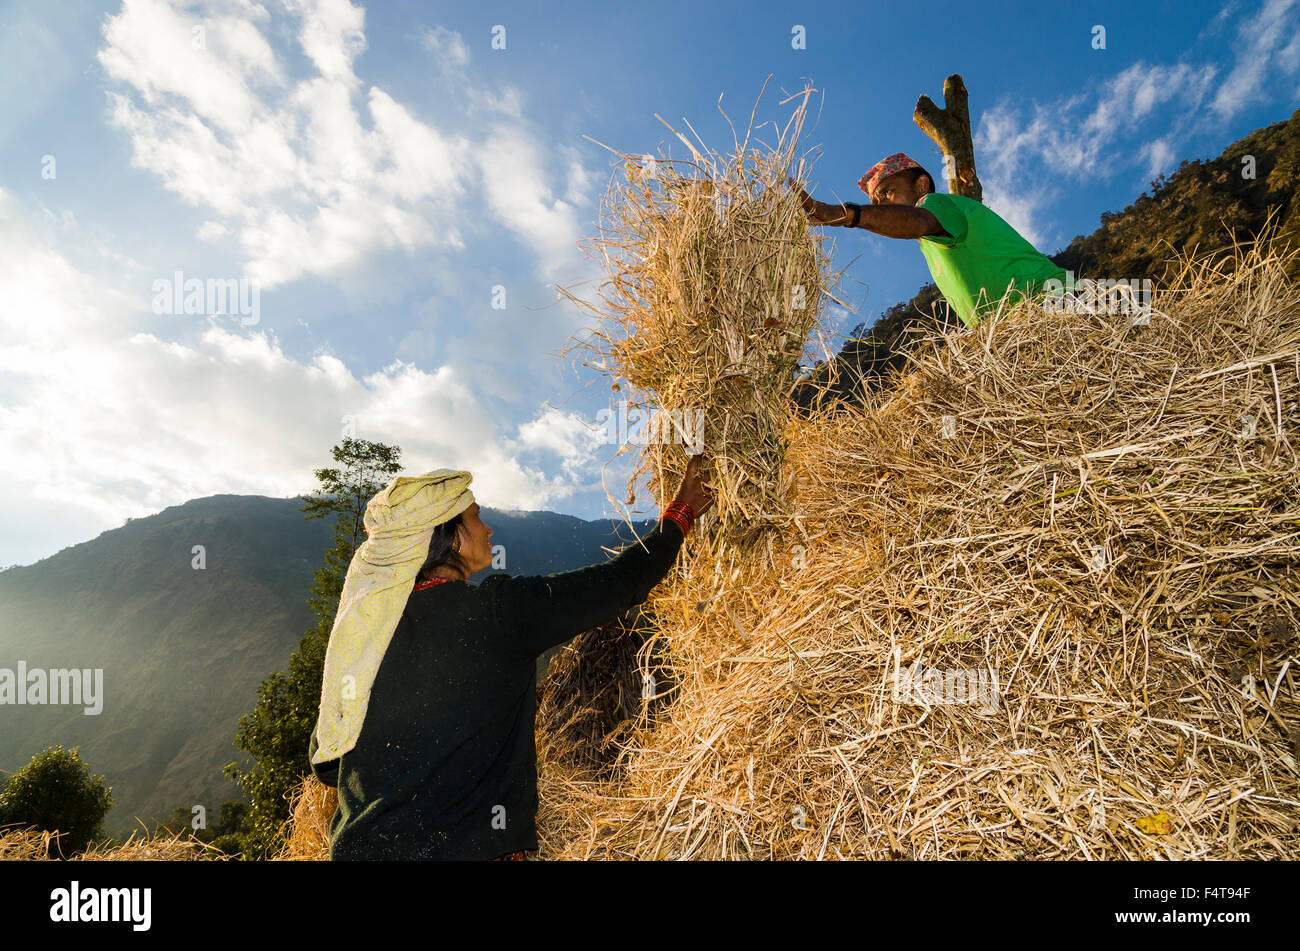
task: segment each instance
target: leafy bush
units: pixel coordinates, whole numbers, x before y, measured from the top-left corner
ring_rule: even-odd
[[[50,857],[67,858],[85,849],[101,835],[101,825],[113,803],[111,790],[102,776],[92,774],[88,766],[80,757],[79,746],[67,751],[60,744],[34,756],[28,764],[10,777],[0,792],[0,824],[62,833],[50,844]]]

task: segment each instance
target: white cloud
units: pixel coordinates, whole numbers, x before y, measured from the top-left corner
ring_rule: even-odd
[[[203,240],[214,240],[223,238],[230,234],[230,229],[224,224],[220,222],[210,221],[205,221],[197,230],[196,235]]]
[[[7,339],[0,360],[0,500],[5,515],[22,499],[24,524],[40,524],[31,507],[50,513],[51,534],[41,548],[33,538],[3,540],[11,552],[1,563],[67,544],[67,511],[79,511],[85,523],[101,529],[194,497],[227,492],[290,496],[315,487],[311,474],[342,435],[344,416],[353,419],[358,437],[401,445],[407,473],[446,466],[467,469],[475,475],[475,493],[487,506],[542,508],[575,492],[582,458],[576,442],[566,449],[565,432],[573,438],[575,417],[544,414],[515,432],[485,407],[461,370],[450,365],[427,370],[398,361],[359,379],[340,359],[322,352],[303,362],[287,356],[274,335],[210,317],[148,317],[148,301],[132,299],[77,269],[31,225],[14,196],[0,188],[0,331]],[[566,472],[551,477],[512,458],[518,445],[560,452]]]
[[[543,450],[559,456],[567,473],[575,475],[595,462],[598,451],[608,438],[604,427],[600,427],[579,415],[547,406],[535,419],[520,426],[515,447],[521,450]]]
[[[984,204],[993,210],[1034,246],[1045,253],[1053,253],[1055,249],[1048,247],[1043,243],[1049,239],[1040,229],[1037,223],[1041,218],[1043,210],[1050,204],[1051,193],[1049,189],[1028,187],[1023,179],[1015,182],[1003,182],[996,179],[981,181],[984,191]]]
[[[426,28],[421,32],[420,39],[421,45],[433,55],[434,60],[444,76],[453,76],[461,79],[470,62],[470,52],[460,33],[438,26],[432,28]]]
[[[571,147],[565,147],[562,151],[566,161],[567,189],[565,195],[565,200],[574,205],[582,205],[587,203],[588,197],[596,183],[594,174],[588,170],[581,160],[577,150]]]
[[[539,381],[553,395],[560,372],[552,354],[580,321],[574,309],[555,305],[541,284],[594,277],[577,246],[579,214],[594,181],[577,148],[555,142],[523,118],[524,97],[517,88],[485,84],[465,39],[442,27],[430,31],[461,96],[451,97],[466,113],[490,111],[490,122],[429,121],[415,105],[365,81],[365,13],[346,0],[287,0],[268,9],[247,0],[129,0],[105,21],[99,60],[106,82],[107,118],[130,145],[133,163],[197,211],[193,245],[142,265],[120,253],[121,238],[80,227],[69,210],[27,209],[0,188],[0,423],[0,516],[50,534],[0,540],[24,559],[186,499],[216,493],[292,494],[313,489],[312,469],[323,463],[349,417],[360,437],[401,445],[407,473],[447,466],[470,469],[483,504],[520,509],[546,507],[592,487],[600,449],[579,415],[536,405]],[[436,273],[429,289],[446,317],[415,330],[394,321],[392,340],[436,330],[436,343],[365,374],[325,350],[305,355],[288,351],[265,324],[241,328],[239,318],[151,314],[151,279],[194,262],[223,260],[266,292],[288,282],[324,278],[340,296],[383,300],[388,286],[418,287]],[[460,316],[467,302],[508,278],[511,307],[468,330]],[[424,260],[418,280],[376,253],[392,248]],[[465,247],[489,235],[496,250],[488,262],[467,260]],[[521,249],[538,271],[531,282],[514,263]],[[287,334],[316,312],[309,309],[279,322]],[[310,323],[320,339],[330,339],[324,316]],[[82,531],[69,538],[69,512],[77,512]],[[507,333],[511,346],[483,346]],[[308,285],[299,299],[320,299]],[[169,248],[165,225],[156,243]]]
[[[366,47],[364,32],[364,9],[354,6],[347,0],[285,0],[286,8],[302,18],[300,40],[304,51],[311,59],[325,80],[353,85],[357,82],[352,68],[354,60]]]
[[[269,45],[251,20],[230,17],[204,17],[156,0],[136,0],[106,22],[103,33],[107,44],[98,59],[110,76],[136,86],[146,104],[154,108],[174,100],[184,100],[194,115],[226,132],[237,134],[245,130],[263,110],[249,86],[255,82],[278,86],[284,81]]]
[[[1174,149],[1167,138],[1159,138],[1147,143],[1140,148],[1140,155],[1147,160],[1146,175],[1155,176],[1168,170],[1175,157]]]
[[[521,119],[523,98],[518,87],[507,86],[498,94],[483,87],[482,82],[470,74],[471,53],[468,45],[459,33],[441,26],[422,29],[418,35],[420,45],[430,53],[448,94],[467,102],[467,115],[474,115],[477,111],[497,112]]]
[[[1279,67],[1287,74],[1293,74],[1300,70],[1300,31],[1297,31],[1290,43],[1279,53],[1277,59]]]
[[[549,187],[536,151],[530,149],[527,135],[514,126],[496,125],[475,156],[480,166],[489,207],[507,226],[529,244],[541,261],[543,274],[558,276],[559,272],[575,260],[568,250],[575,247],[580,232],[575,207],[564,199],[556,198]]]
[[[1296,50],[1296,36],[1300,33],[1299,0],[1266,0],[1257,15],[1243,21],[1239,27],[1234,66],[1219,86],[1210,109],[1218,119],[1228,119],[1253,103],[1265,99],[1271,75],[1279,69],[1288,73],[1295,72]],[[1289,38],[1292,42],[1282,50],[1277,48]]]
[[[110,121],[130,137],[135,165],[149,170],[187,203],[211,212],[198,237],[215,241],[228,233],[244,254],[246,275],[266,290],[307,275],[338,277],[374,252],[387,249],[464,248],[463,226],[486,227],[473,213],[479,188],[486,191],[499,219],[536,252],[545,283],[563,266],[580,260],[573,205],[585,200],[586,175],[576,158],[560,169],[543,168],[534,158],[550,149],[521,119],[522,97],[514,87],[491,93],[469,74],[471,55],[463,37],[441,26],[424,31],[422,41],[463,96],[468,111],[490,109],[498,118],[487,135],[477,136],[434,127],[377,86],[366,89],[353,70],[366,45],[363,9],[345,0],[285,0],[298,43],[316,74],[291,79],[264,35],[284,32],[261,7],[249,4],[173,7],[156,0],[136,0],[106,21],[99,62],[118,88],[109,90]],[[194,28],[203,28],[203,48],[194,49]],[[515,162],[527,169],[523,177],[506,173]],[[565,186],[551,185],[550,176],[564,177]]]
[[[516,118],[522,118],[523,98],[517,87],[507,87],[499,96],[483,90],[471,90],[469,94],[469,107],[466,114],[472,115],[477,111],[498,112]]]
[[[1262,40],[1240,51],[1228,78],[1216,87],[1220,67],[1214,63],[1180,63],[1172,65],[1134,63],[1101,84],[1098,93],[1079,93],[1048,103],[1035,103],[1027,110],[1007,100],[979,115],[974,136],[979,171],[987,202],[1040,249],[1047,237],[1041,222],[1043,210],[1073,181],[1105,179],[1141,160],[1148,177],[1168,170],[1184,141],[1204,122],[1207,100],[1214,96],[1210,111],[1245,100],[1239,88],[1255,82],[1253,60],[1271,41]],[[1298,0],[1277,0],[1239,28],[1243,32],[1264,22],[1275,25]],[[1148,129],[1159,115],[1163,133],[1147,142],[1133,141]],[[1041,184],[1026,188],[1029,179]]]
[[[1004,182],[1030,158],[1041,162],[1053,172],[1075,178],[1104,176],[1110,154],[1116,144],[1141,131],[1145,121],[1158,106],[1174,103],[1186,114],[1197,109],[1215,75],[1215,66],[1194,67],[1184,64],[1173,67],[1153,66],[1137,62],[1103,84],[1101,92],[1095,99],[1077,95],[1066,100],[1033,107],[1033,114],[1027,122],[1022,120],[1018,109],[1009,103],[1001,103],[980,116],[975,138],[982,164]]]

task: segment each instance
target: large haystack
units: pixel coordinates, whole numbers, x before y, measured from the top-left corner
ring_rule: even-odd
[[[912,375],[882,405],[783,421],[782,471],[760,493],[789,486],[782,517],[741,541],[710,522],[691,534],[679,565],[649,601],[682,682],[660,725],[631,734],[615,778],[604,780],[571,766],[545,740],[538,824],[545,858],[1295,858],[1300,840],[1297,632],[1300,628],[1300,296],[1278,252],[1257,249],[1218,264],[1189,264],[1173,287],[1157,288],[1147,324],[1126,315],[1050,313],[1033,301],[918,353]],[[728,461],[706,445],[707,464],[724,472]]]

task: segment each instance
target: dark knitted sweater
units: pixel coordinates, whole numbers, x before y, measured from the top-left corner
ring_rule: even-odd
[[[683,542],[680,526],[665,518],[641,542],[631,544],[605,564],[546,576],[489,576],[476,586],[453,580],[411,594],[374,681],[358,743],[338,759],[311,767],[319,780],[338,789],[338,807],[329,830],[332,860],[385,860],[491,859],[508,852],[538,847],[534,822],[538,803],[534,728],[537,657],[550,647],[615,618],[645,600],[670,569]],[[314,731],[309,756],[317,749]]]

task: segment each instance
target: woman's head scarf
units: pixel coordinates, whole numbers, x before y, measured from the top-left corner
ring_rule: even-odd
[[[472,479],[470,472],[440,469],[415,477],[397,477],[369,501],[363,518],[368,539],[359,546],[350,563],[326,654],[316,736],[318,746],[312,763],[331,762],[354,747],[359,737],[374,680],[428,551],[434,528],[468,509],[475,501],[468,487]]]

